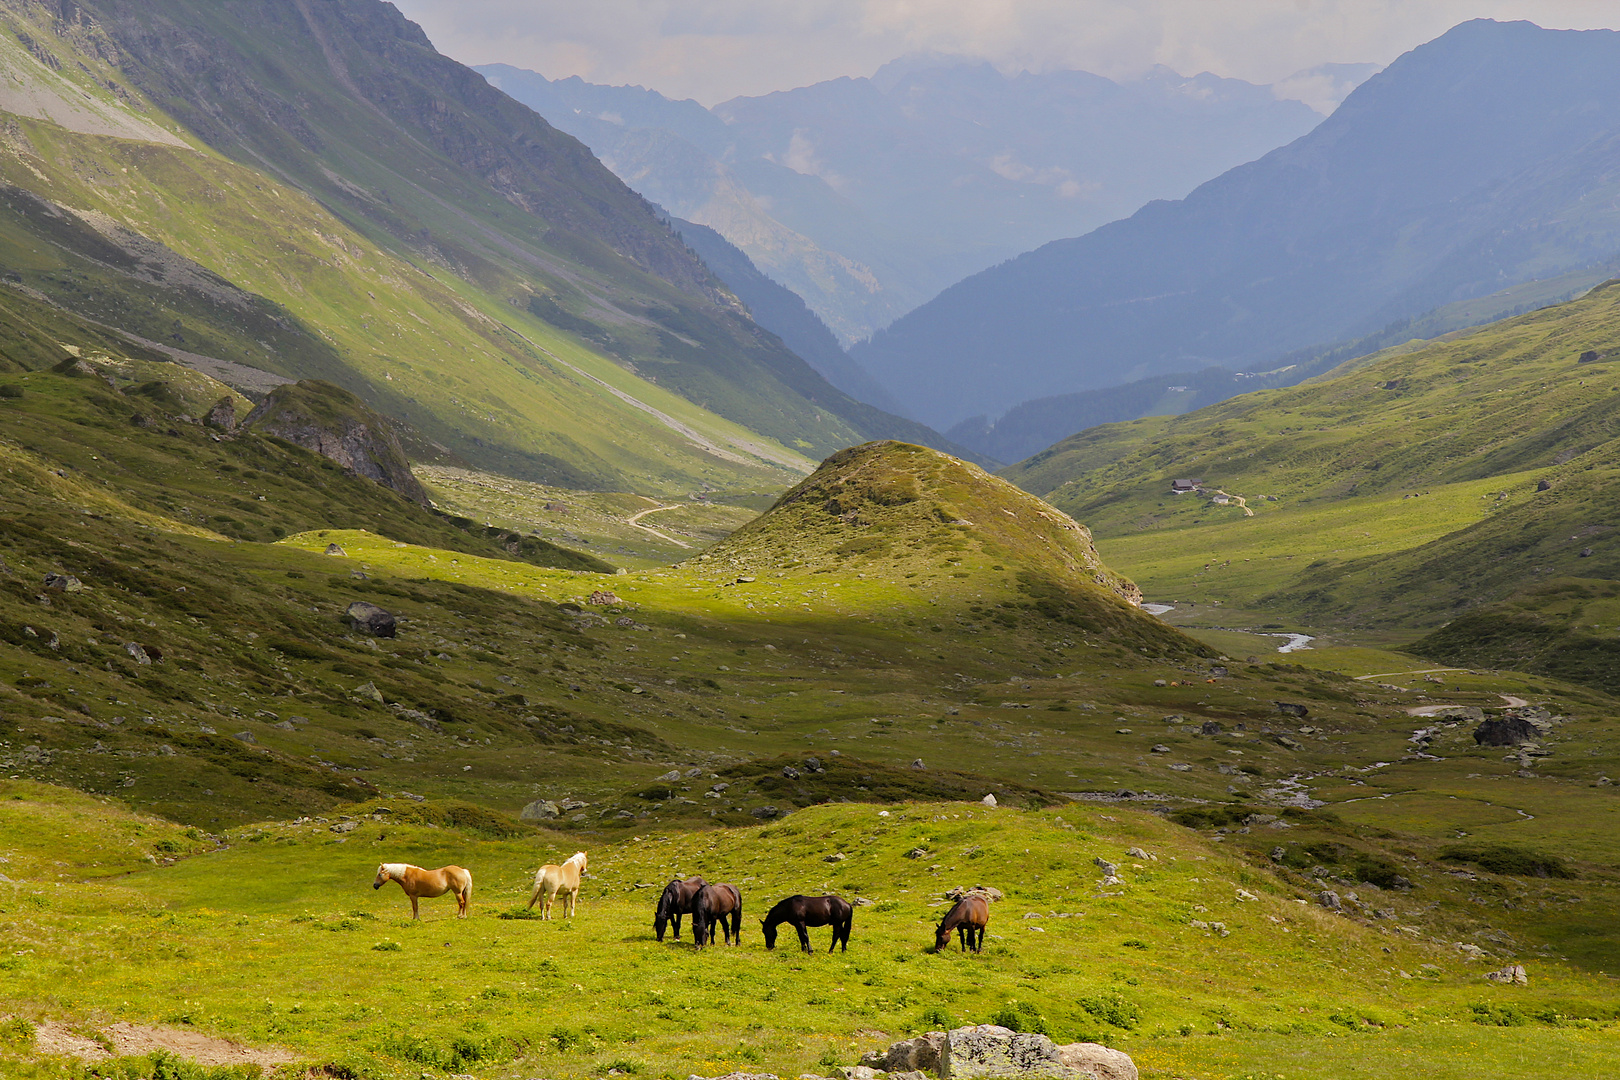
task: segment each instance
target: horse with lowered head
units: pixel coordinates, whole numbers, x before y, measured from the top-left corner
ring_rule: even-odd
[[[731,884],[704,885],[697,893],[692,912],[692,923],[695,944],[700,948],[706,944],[713,944],[716,924],[720,927],[726,944],[740,944],[740,930],[742,915],[742,902],[740,892],[736,886]]]
[[[419,919],[418,899],[422,897],[435,898],[453,891],[458,902],[458,918],[466,918],[472,885],[472,877],[469,871],[458,866],[450,865],[429,871],[407,863],[384,863],[379,866],[373,887],[379,889],[390,880],[398,882],[411,902],[413,919]]]
[[[846,952],[852,926],[853,908],[850,903],[835,895],[825,895],[818,897],[795,895],[779,902],[770,911],[762,923],[766,949],[774,949],[778,926],[785,921],[796,929],[802,950],[808,953],[812,951],[807,927],[832,926],[832,938],[829,953],[841,944]]]
[[[680,938],[682,917],[693,913],[697,894],[707,883],[700,875],[684,879],[673,879],[666,885],[658,902],[655,914],[655,930],[658,941],[663,942],[666,925],[672,922],[676,941]]]
[[[948,944],[952,930],[956,929],[963,952],[971,947],[976,952],[982,952],[983,939],[989,918],[989,901],[982,893],[968,892],[947,913],[937,929],[935,948],[936,953],[944,950]]]
[[[560,864],[545,864],[536,872],[532,894],[527,906],[531,910],[544,895],[542,917],[549,920],[554,901],[560,892],[563,896],[564,918],[571,917],[576,911],[581,878],[587,867],[588,858],[585,852],[577,852]]]

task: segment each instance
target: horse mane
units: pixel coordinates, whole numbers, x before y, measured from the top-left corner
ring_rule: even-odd
[[[395,878],[400,878],[405,876],[406,871],[413,868],[412,864],[402,863],[383,863],[380,868],[386,875]]]

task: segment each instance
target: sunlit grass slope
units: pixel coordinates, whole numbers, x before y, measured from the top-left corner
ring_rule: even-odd
[[[1005,475],[1089,523],[1113,560],[1159,597],[1179,593],[1257,607],[1320,626],[1431,626],[1460,607],[1501,598],[1535,573],[1582,573],[1576,562],[1583,547],[1603,561],[1616,557],[1609,548],[1588,538],[1612,513],[1612,440],[1620,429],[1620,291],[1607,282],[1581,299],[1440,340],[1424,348],[1349,364],[1295,388],[1246,395],[1188,415],[1091,428],[1014,467]],[[1168,485],[1175,478],[1194,478],[1244,500],[1254,516],[1196,495],[1171,496]]]
[[[1609,979],[1490,940],[1478,959],[1457,950],[1448,916],[1415,902],[1466,890],[1431,868],[1412,868],[1418,891],[1381,900],[1401,914],[1384,920],[1329,913],[1307,900],[1309,875],[1251,867],[1217,842],[1140,811],[1072,806],[1035,813],[960,803],[814,807],[778,823],[705,833],[623,835],[613,843],[540,833],[503,839],[499,820],[436,828],[418,803],[386,797],[315,819],[248,826],[211,840],[58,788],[0,781],[0,840],[14,884],[0,904],[14,934],[0,1006],[28,1022],[8,1026],[7,1075],[60,1075],[49,1062],[27,1061],[27,1029],[48,1018],[93,1032],[116,1020],[165,1024],[287,1049],[307,1063],[368,1080],[461,1072],[489,1078],[597,1076],[611,1069],[663,1078],[731,1071],[826,1074],[897,1037],[1010,1013],[1062,1040],[1097,1039],[1132,1052],[1146,1077],[1277,1075],[1326,1080],[1380,1072],[1391,1059],[1421,1058],[1426,1073],[1440,1077],[1597,1075],[1619,1068]],[[738,883],[746,900],[742,947],[695,952],[688,941],[656,943],[649,923],[658,885],[676,872]],[[861,897],[848,953],[825,954],[825,931],[812,931],[817,953],[764,949],[756,920],[777,897],[799,891]],[[369,889],[376,863],[465,864],[476,875],[471,919],[454,920],[448,901],[426,902],[416,924],[397,888]],[[930,951],[946,888],[982,882],[1003,889],[983,955]],[[500,918],[525,903],[535,866],[585,846],[592,859],[577,917],[569,922]],[[1481,973],[1518,958],[1531,970],[1529,987],[1492,986]],[[1095,857],[1116,863],[1122,883],[1106,887]]]

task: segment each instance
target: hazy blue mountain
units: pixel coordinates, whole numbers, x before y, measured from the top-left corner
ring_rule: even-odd
[[[913,415],[942,428],[1027,401],[1217,365],[1236,370],[1268,370],[1288,351],[1363,336],[1406,316],[1609,259],[1620,243],[1620,33],[1547,31],[1530,24],[1477,20],[1410,52],[1355,90],[1329,119],[1296,141],[1204,184],[1182,201],[1150,203],[1130,217],[1080,237],[1051,243],[957,284],[851,352]]]
[[[838,79],[804,88],[726,102],[711,111],[637,87],[599,87],[574,78],[553,81],[503,64],[478,68],[495,84],[589,146],[632,188],[682,219],[710,226],[748,254],[759,269],[800,295],[846,345],[884,326],[961,278],[1054,238],[1076,235],[1132,212],[1150,199],[1180,197],[1201,182],[1309,131],[1322,117],[1298,100],[1280,99],[1272,88],[1206,75],[1187,78],[1160,67],[1137,81],[1117,82],[1076,70],[1006,76],[984,62],[916,55],[887,65],[872,78]],[[1327,108],[1361,71],[1353,64],[1343,70],[1294,77]]]

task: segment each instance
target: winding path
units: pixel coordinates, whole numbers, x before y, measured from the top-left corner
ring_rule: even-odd
[[[640,519],[654,513],[681,508],[679,503],[666,506],[656,506],[632,515],[627,519],[627,523],[652,534],[666,541],[684,549],[690,549],[691,545],[649,526],[640,524]]]

